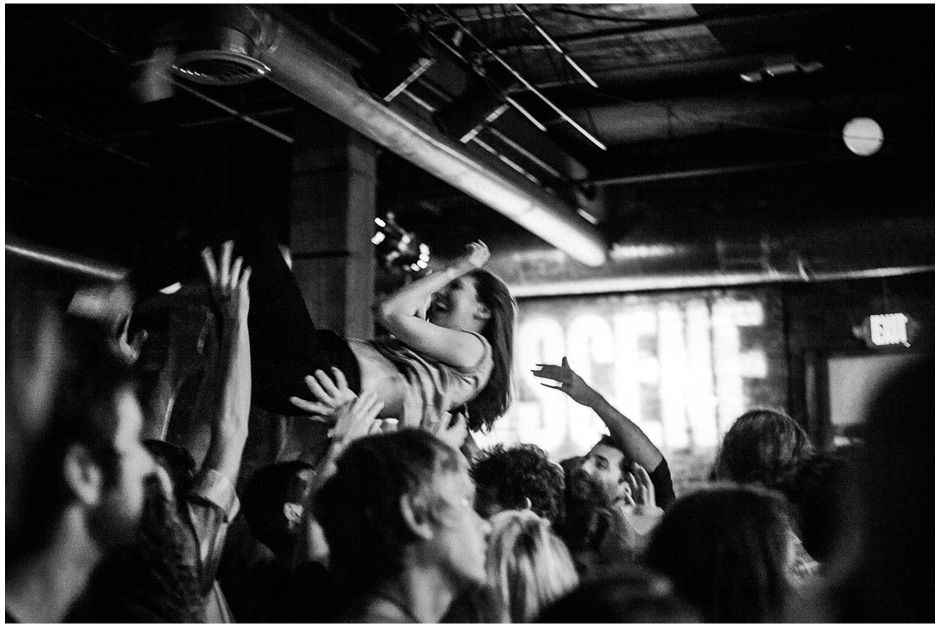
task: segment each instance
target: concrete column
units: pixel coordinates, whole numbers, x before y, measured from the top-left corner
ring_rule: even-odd
[[[314,322],[318,328],[330,329],[346,337],[369,338],[373,336],[372,306],[375,276],[373,245],[377,177],[376,173],[377,147],[373,142],[324,114],[305,112],[298,113],[295,121],[290,242],[294,273]]]

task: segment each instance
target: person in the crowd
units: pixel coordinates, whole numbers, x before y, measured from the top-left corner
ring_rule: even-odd
[[[62,318],[59,331],[43,337],[46,341],[55,336],[55,344],[34,347],[38,360],[45,349],[56,353],[47,370],[26,382],[45,395],[41,418],[20,442],[22,467],[16,472],[20,495],[17,525],[7,531],[6,554],[6,622],[60,622],[82,591],[95,567],[107,553],[134,540],[144,506],[145,483],[154,473],[154,463],[140,441],[142,415],[130,366],[112,351],[108,334],[96,323],[82,319]],[[7,390],[23,398],[28,390]]]
[[[771,489],[779,489],[792,478],[801,463],[813,454],[814,448],[806,432],[795,420],[780,412],[767,409],[756,409],[747,412],[737,418],[723,438],[718,453],[714,471],[715,479],[742,483],[755,483]]]
[[[810,556],[824,567],[830,563],[840,542],[840,537],[846,525],[847,496],[849,487],[848,462],[843,456],[834,452],[817,451],[801,462],[790,480],[783,485],[781,490],[793,506],[795,525],[803,547]]]
[[[374,394],[365,392],[342,408],[332,434],[329,449],[316,468],[300,459],[263,466],[249,480],[244,490],[243,511],[252,534],[271,551],[271,559],[255,565],[237,582],[237,599],[233,599],[233,611],[240,622],[334,622],[339,618],[341,593],[326,570],[329,554],[322,530],[311,512],[310,504],[315,493],[335,471],[335,462],[352,441],[381,430],[382,422],[375,420],[382,406]]]
[[[528,509],[553,524],[563,515],[565,479],[561,466],[551,461],[545,451],[532,444],[520,444],[508,447],[498,444],[475,457],[470,473],[477,487],[475,509],[486,519],[501,511],[515,509]]]
[[[219,362],[205,380],[214,399],[212,415],[207,417],[211,432],[209,447],[202,465],[198,469],[188,450],[160,441],[148,441],[148,446],[167,477],[166,487],[153,497],[154,506],[137,544],[100,567],[105,570],[94,579],[85,594],[86,599],[71,618],[84,622],[122,621],[131,622],[149,615],[162,622],[202,620],[209,622],[232,622],[231,612],[216,579],[216,572],[228,529],[239,508],[239,501],[234,488],[248,431],[248,416],[251,394],[250,374],[251,364],[247,319],[249,308],[248,284],[252,268],[244,267],[242,258],[233,259],[231,242],[224,244],[218,263],[209,249],[204,252],[204,267],[211,294],[222,321]],[[189,608],[190,592],[184,585],[194,576],[197,608]],[[170,501],[174,507],[163,507],[162,498]],[[175,576],[180,579],[176,582],[164,581]]]
[[[757,485],[786,494],[788,486],[792,486],[799,469],[804,466],[814,453],[815,449],[803,428],[792,418],[780,412],[767,409],[753,409],[736,419],[724,437],[719,448],[713,474],[717,480],[731,481],[736,483]],[[791,523],[790,531],[794,554],[789,564],[788,574],[795,583],[803,583],[819,573],[821,566],[805,549],[801,539]]]
[[[316,482],[316,470],[304,461],[294,460],[263,466],[248,480],[242,499],[242,510],[252,534],[272,552],[271,558],[253,567],[246,573],[235,597],[230,597],[233,612],[239,622],[269,623],[296,622],[335,622],[333,602],[337,595],[326,572],[324,555],[312,555],[301,547],[308,518],[305,514]]]
[[[535,376],[557,382],[558,386],[542,384],[546,387],[562,391],[576,402],[592,409],[610,430],[610,436],[604,436],[582,459],[580,470],[589,478],[599,484],[610,504],[622,501],[632,504],[654,504],[665,510],[675,498],[671,475],[665,457],[636,424],[617,410],[601,395],[571,369],[565,356],[560,365],[537,364],[538,369],[532,371]],[[644,494],[643,487],[645,475],[649,478],[655,494]],[[654,500],[648,502],[643,496],[653,496]]]
[[[574,564],[565,545],[552,531],[549,521],[527,510],[506,510],[489,518],[492,529],[488,546],[486,564],[487,584],[482,590],[482,622],[521,623],[531,621],[541,609],[576,586],[578,579]]]
[[[764,622],[780,620],[791,589],[786,570],[792,543],[785,499],[779,494],[759,487],[734,484],[715,484],[680,498],[666,512],[661,522],[654,530],[644,557],[645,564],[672,580],[676,593],[694,606],[706,622]]]
[[[348,600],[343,618],[347,622],[439,622],[456,597],[485,583],[486,539],[490,525],[473,510],[474,490],[464,457],[455,449],[424,430],[409,428],[391,433],[367,436],[352,443],[338,460],[336,472],[316,494],[314,513],[324,531],[330,551],[330,569]]]
[[[795,601],[786,619],[795,622],[819,622],[930,623],[935,621],[935,451],[932,433],[935,422],[935,357],[930,354],[903,368],[883,384],[869,407],[862,431],[864,444],[850,471],[849,523],[842,532],[842,540],[821,583],[806,590]]]
[[[187,557],[187,531],[179,516],[169,477],[163,469],[158,468],[159,475],[149,479],[146,488],[145,504],[140,528],[134,543],[116,550],[102,561],[94,571],[84,592],[70,609],[64,622],[79,623],[140,623],[144,622],[181,623],[204,622],[204,600],[200,594],[195,566]]]
[[[671,582],[666,578],[638,564],[623,567],[614,574],[582,583],[574,590],[547,606],[532,622],[541,623],[588,623],[597,624],[620,623],[690,623],[701,622],[701,618],[694,608],[674,594]]]
[[[591,408],[604,422],[610,431],[576,465],[573,472],[567,476],[566,497],[566,517],[558,530],[572,552],[582,578],[596,576],[605,570],[637,558],[662,512],[675,498],[671,475],[666,459],[637,425],[617,410],[570,368],[566,357],[560,366],[541,364],[533,372],[535,376],[557,382],[558,386],[542,384],[561,391],[578,403]]]

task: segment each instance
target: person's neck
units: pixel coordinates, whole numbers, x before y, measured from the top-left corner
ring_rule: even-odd
[[[93,570],[101,558],[101,551],[93,540],[87,534],[84,520],[73,514],[65,514],[60,522],[47,548],[9,567],[5,586],[6,600],[6,611],[19,621],[33,623],[62,622],[70,607],[84,589]]]
[[[455,593],[447,584],[447,579],[435,570],[411,568],[406,570],[395,580],[380,586],[377,596],[384,598],[397,606],[408,619],[423,623],[438,623],[446,613],[455,597]]]

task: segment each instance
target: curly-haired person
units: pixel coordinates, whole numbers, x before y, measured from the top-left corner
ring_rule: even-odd
[[[533,444],[520,444],[508,448],[498,444],[478,455],[471,469],[471,476],[477,485],[476,508],[481,516],[488,518],[504,510],[529,509],[554,524],[564,514],[564,497],[565,477],[561,466],[551,461],[544,450]]]

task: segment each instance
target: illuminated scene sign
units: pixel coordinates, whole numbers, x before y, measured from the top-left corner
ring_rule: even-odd
[[[521,301],[516,343],[516,400],[508,414],[497,421],[492,433],[477,440],[483,448],[497,442],[531,442],[545,449],[555,460],[585,453],[607,429],[589,408],[578,405],[561,392],[546,388],[530,372],[537,363],[559,364],[565,355],[574,370],[640,427],[662,451],[691,453],[710,461],[723,434],[740,414],[753,406],[785,407],[787,385],[781,299],[756,291],[711,291],[651,296],[627,295],[530,300]]]

